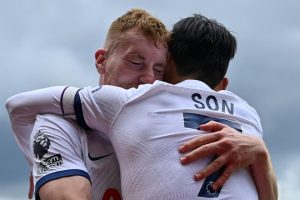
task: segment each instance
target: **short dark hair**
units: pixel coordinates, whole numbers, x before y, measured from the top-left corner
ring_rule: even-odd
[[[234,56],[237,44],[235,38],[223,25],[212,19],[209,19],[199,14],[194,14],[194,16],[182,19],[174,25],[169,43],[169,49],[177,68],[177,73],[182,76],[187,76],[204,82],[212,88],[216,87],[226,74],[228,68],[229,62]]]

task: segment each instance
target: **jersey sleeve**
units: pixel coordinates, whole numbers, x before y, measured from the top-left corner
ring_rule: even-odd
[[[76,122],[82,127],[86,129],[93,129],[97,130],[101,132],[108,133],[111,126],[118,115],[118,114],[128,99],[128,95],[127,90],[118,87],[105,85],[106,86],[87,87],[79,91],[74,88],[68,88],[63,96],[62,104],[62,108],[65,112],[71,114],[69,115],[75,114]]]
[[[10,118],[14,136],[17,143],[20,149],[21,149],[30,165],[32,165],[30,154],[30,150],[29,143],[30,137],[37,114],[50,113],[58,114],[62,114],[60,106],[60,101],[61,95],[66,87],[62,86],[57,86],[44,89],[37,90],[21,93],[13,96],[9,98],[6,102],[6,108],[8,112]]]

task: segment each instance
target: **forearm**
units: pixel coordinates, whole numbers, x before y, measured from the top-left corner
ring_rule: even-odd
[[[59,86],[55,87],[51,87],[43,89],[26,92],[15,95],[9,98],[6,102],[6,107],[10,117],[13,122],[17,118],[25,116],[34,116],[38,114],[50,113],[55,114],[62,114],[60,103],[61,94],[62,94],[65,88],[64,86]],[[35,121],[35,117],[30,119]]]
[[[265,151],[260,154],[262,155],[259,155],[259,160],[250,166],[252,173],[257,189],[259,197],[260,200],[277,200],[278,198],[278,192],[276,176],[271,162],[270,156],[266,147],[265,146]]]

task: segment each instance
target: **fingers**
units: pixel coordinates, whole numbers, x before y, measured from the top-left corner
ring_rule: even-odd
[[[213,161],[206,167],[195,175],[194,177],[195,181],[198,181],[207,177],[221,169],[224,165],[225,166],[226,161],[226,157],[220,157],[222,156],[218,157]],[[237,168],[233,165],[229,165],[229,166],[224,167],[224,171],[221,174],[213,184],[212,186],[214,190],[217,190],[221,188],[230,177],[236,169]]]
[[[203,124],[199,126],[201,130],[210,132],[214,132],[219,131],[228,126],[225,126],[227,125],[218,122],[212,121],[207,122],[209,123]]]
[[[212,143],[217,141],[222,137],[220,133],[218,132],[217,132],[215,133],[204,135],[199,136],[186,142],[179,147],[179,151],[180,153],[184,153],[188,152],[192,150],[197,151],[199,151],[200,150],[195,148],[199,148],[204,145]],[[195,151],[194,153],[196,153]]]
[[[252,140],[249,140],[248,136],[240,135],[238,131],[223,124],[213,121],[212,121],[200,126],[201,130],[209,132],[213,132],[208,134],[199,136],[183,144],[178,150],[182,153],[188,153],[181,158],[181,163],[185,165],[208,156],[217,155],[219,156],[214,160],[206,167],[197,173],[193,178],[197,181],[207,177],[222,168],[223,168],[220,175],[214,182],[212,186],[215,191],[222,187],[232,174],[236,170],[242,167],[248,166],[252,162],[253,158],[247,154],[252,153]]]
[[[195,149],[206,144],[208,144],[216,141],[222,138],[222,135],[221,130],[229,126],[213,121],[211,121],[205,124],[201,125],[200,124],[200,129],[204,131],[210,132],[214,132],[206,135],[199,136],[183,144],[179,147],[179,152],[181,153],[185,153],[187,152]]]
[[[231,166],[226,167],[224,171],[218,179],[214,182],[212,186],[214,190],[217,190],[223,186],[227,180],[228,180],[235,170],[235,168],[232,164]]]
[[[207,177],[213,173],[219,170],[223,166],[225,165],[226,161],[226,157],[224,156],[219,156],[214,160],[207,166],[196,174],[195,174],[194,178],[197,182],[198,181],[202,179]]]
[[[188,164],[196,160],[198,160],[205,157],[210,156],[217,154],[218,154],[216,146],[214,143],[212,143],[198,147],[198,142],[197,145],[198,148],[181,157],[180,160],[183,165]]]

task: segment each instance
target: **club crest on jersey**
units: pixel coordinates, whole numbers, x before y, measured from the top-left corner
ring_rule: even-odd
[[[38,130],[34,137],[33,145],[33,149],[35,157],[38,159],[42,159],[45,154],[47,153],[51,143],[48,137],[44,134],[42,129]]]

